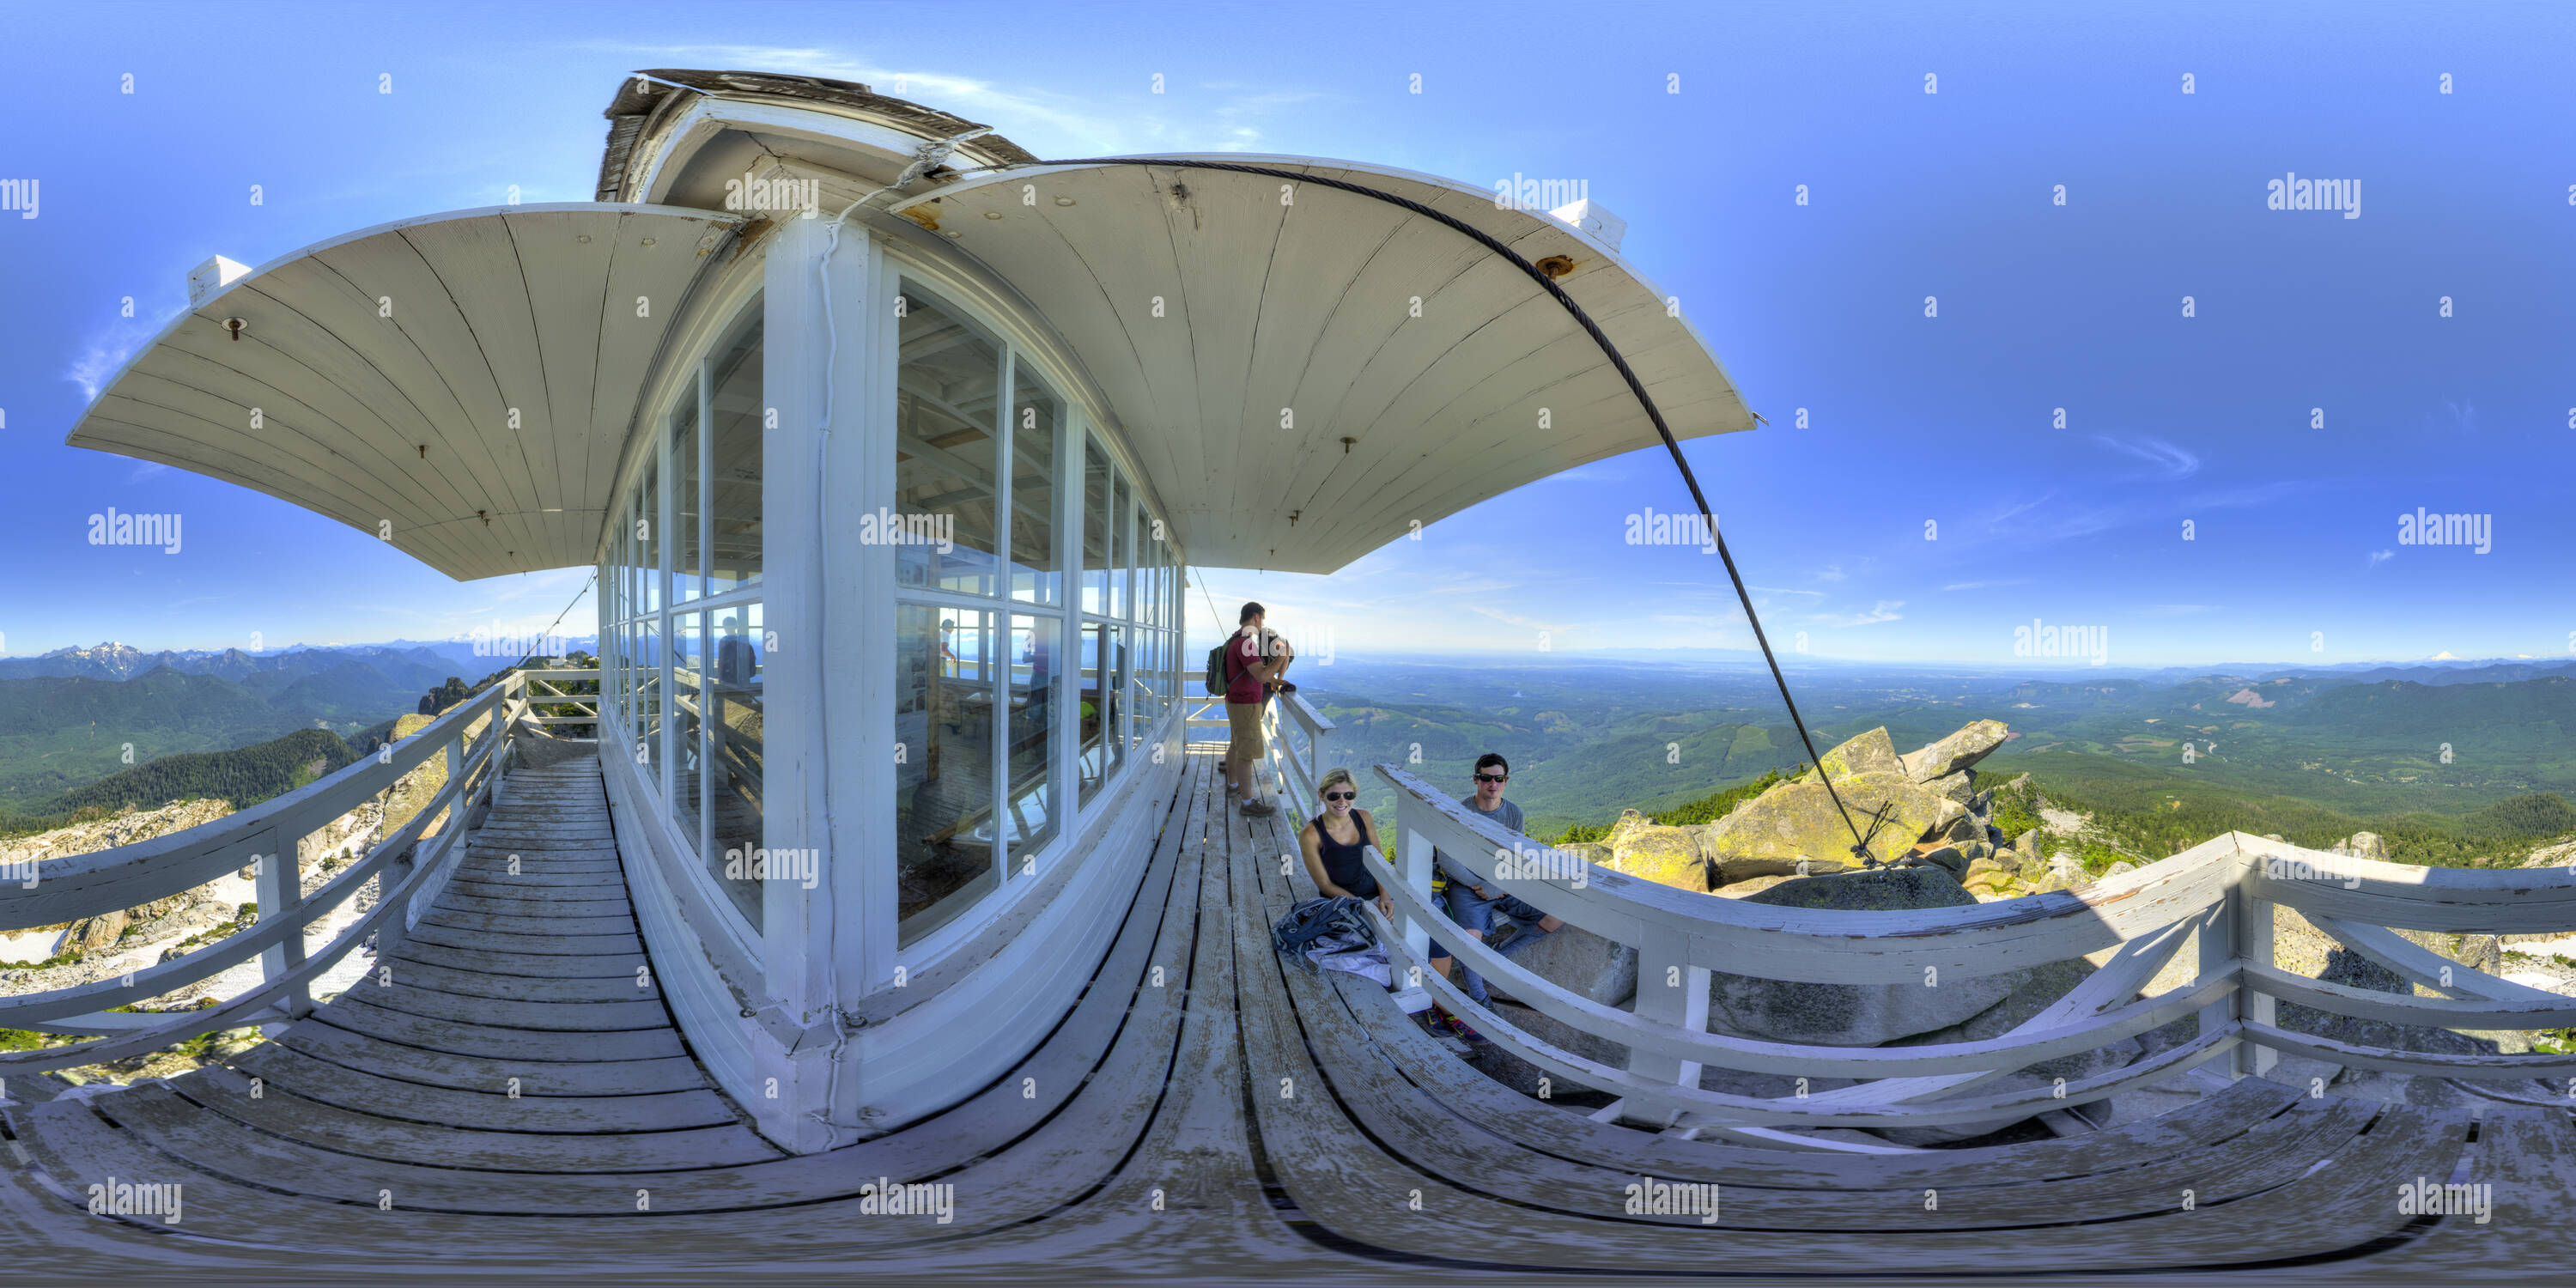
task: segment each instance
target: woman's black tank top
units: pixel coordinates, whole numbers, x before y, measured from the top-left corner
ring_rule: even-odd
[[[1336,841],[1326,826],[1326,815],[1318,815],[1312,823],[1319,835],[1319,853],[1326,872],[1333,883],[1354,896],[1364,899],[1374,899],[1379,892],[1377,883],[1364,864],[1361,851],[1369,841],[1372,829],[1360,822],[1355,810],[1352,817],[1361,839],[1358,843],[1343,844]]]

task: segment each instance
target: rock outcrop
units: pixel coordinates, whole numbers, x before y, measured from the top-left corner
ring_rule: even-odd
[[[1972,767],[2011,738],[2008,728],[2001,720],[1976,721],[1941,739],[1901,758],[1908,778],[1917,783],[1927,783]]]

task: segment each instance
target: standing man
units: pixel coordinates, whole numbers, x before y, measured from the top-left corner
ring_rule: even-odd
[[[1261,721],[1269,696],[1294,657],[1286,641],[1264,629],[1266,610],[1259,602],[1248,602],[1241,608],[1239,631],[1227,641],[1225,661],[1227,684],[1226,705],[1231,737],[1226,759],[1227,795],[1238,798],[1243,814],[1263,818],[1275,813],[1275,806],[1260,798],[1254,764],[1267,756]]]
[[[1435,848],[1434,863],[1447,880],[1448,909],[1452,920],[1481,941],[1487,938],[1497,914],[1523,926],[1535,927],[1534,933],[1517,937],[1507,952],[1536,941],[1536,935],[1553,932],[1565,923],[1499,888],[1483,883],[1463,864]],[[1510,771],[1504,756],[1488,752],[1474,762],[1475,791],[1463,804],[1517,834],[1522,831],[1524,821],[1521,809],[1501,796]],[[1484,981],[1475,971],[1465,971],[1464,991],[1479,1004],[1490,1004]],[[1451,977],[1453,960],[1434,942],[1429,964],[1445,978]],[[1443,1015],[1451,1029],[1464,1029],[1463,1023]]]

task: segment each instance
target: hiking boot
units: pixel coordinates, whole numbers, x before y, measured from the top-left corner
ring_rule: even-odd
[[[1241,813],[1253,817],[1268,817],[1276,814],[1276,807],[1268,802],[1256,799],[1246,799],[1240,804]]]

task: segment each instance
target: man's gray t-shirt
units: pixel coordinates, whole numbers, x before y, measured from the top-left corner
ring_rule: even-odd
[[[1521,833],[1524,825],[1524,814],[1518,805],[1506,799],[1499,801],[1494,811],[1489,814],[1479,810],[1471,797],[1464,805],[1469,812],[1480,814],[1515,834]],[[1471,889],[1481,881],[1468,868],[1435,847],[1434,854],[1435,864],[1448,876],[1453,888]]]

